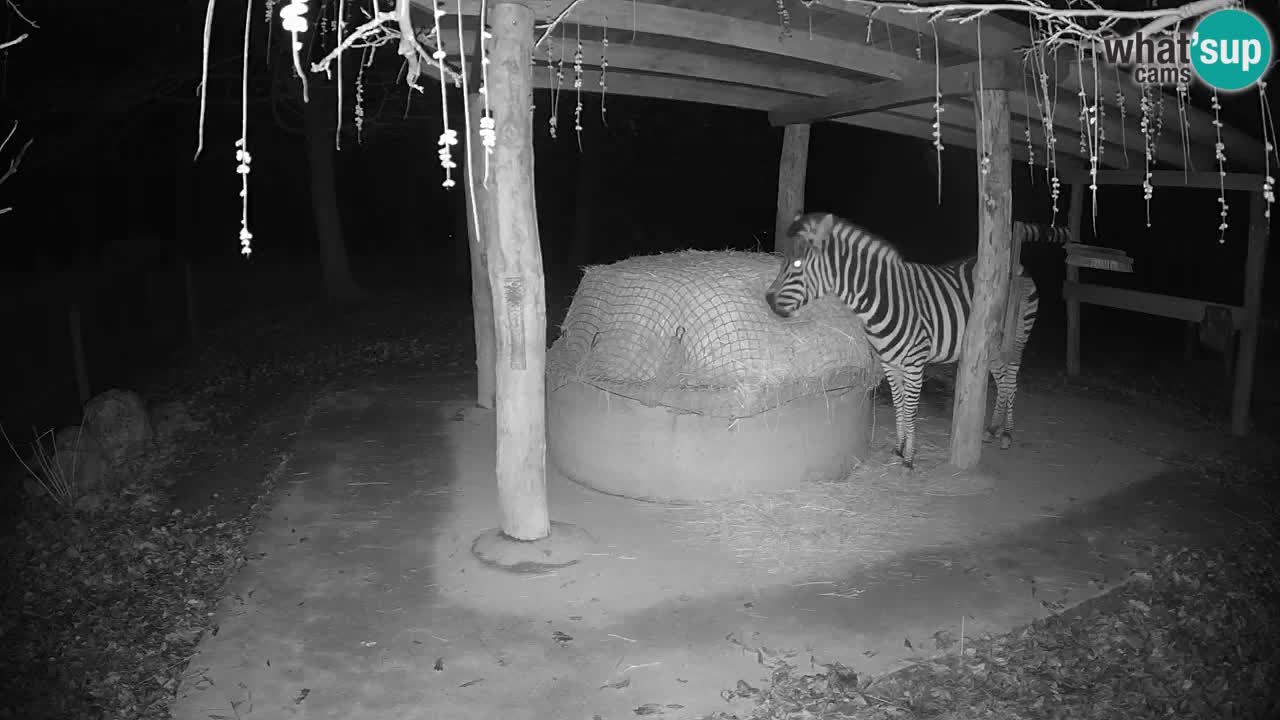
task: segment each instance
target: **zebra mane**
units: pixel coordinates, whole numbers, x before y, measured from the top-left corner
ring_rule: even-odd
[[[791,247],[796,251],[811,250],[817,253],[824,252],[829,241],[842,242],[854,247],[867,248],[870,252],[887,258],[900,260],[901,256],[896,247],[884,239],[855,223],[830,213],[811,212],[798,215],[786,232],[787,236],[791,241]]]

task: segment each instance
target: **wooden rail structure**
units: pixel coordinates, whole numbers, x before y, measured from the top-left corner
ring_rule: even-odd
[[[1248,434],[1250,404],[1252,395],[1261,322],[1262,291],[1268,241],[1269,225],[1265,216],[1267,204],[1261,190],[1262,176],[1248,173],[1229,174],[1223,178],[1216,172],[1167,172],[1155,173],[1150,181],[1153,186],[1164,186],[1217,189],[1220,180],[1227,189],[1250,191],[1250,213],[1242,304],[1237,306],[1182,297],[1080,282],[1078,268],[1068,266],[1062,293],[1067,304],[1067,373],[1074,377],[1081,373],[1081,328],[1079,307],[1083,303],[1176,319],[1197,325],[1205,321],[1206,314],[1214,310],[1229,315],[1232,333],[1240,335],[1238,350],[1232,344],[1233,338],[1227,337],[1225,352],[1234,383],[1231,408],[1231,432],[1239,437]],[[1069,223],[1072,241],[1079,241],[1086,178],[1073,173],[1070,192]],[[1129,172],[1098,173],[1098,184],[1130,184],[1135,176]]]
[[[803,209],[811,124],[828,121],[933,141],[934,101],[940,93],[945,108],[939,128],[943,144],[976,149],[988,158],[979,181],[978,289],[958,371],[950,459],[959,468],[972,468],[980,459],[988,346],[1001,330],[1013,257],[1010,202],[1012,163],[1032,160],[1025,143],[1010,141],[1030,131],[1041,148],[1046,131],[1055,136],[1058,172],[1076,182],[1088,177],[1089,157],[1079,149],[1079,107],[1060,101],[1045,119],[1028,88],[1038,87],[1018,53],[1032,42],[1027,25],[992,14],[967,23],[922,20],[919,15],[842,0],[781,0],[789,20],[783,27],[777,0],[461,0],[443,4],[444,47],[452,55],[475,44],[484,1],[493,35],[490,98],[529,96],[554,84],[545,69],[554,57],[572,58],[581,42],[585,93],[602,91],[596,80],[607,57],[607,93],[719,105],[765,112],[773,126],[783,127],[776,221],[780,229]],[[497,471],[506,533],[517,540],[537,539],[549,532],[542,492],[545,454],[544,407],[543,276],[532,219],[532,121],[499,109],[495,178],[473,205],[473,275],[490,289],[475,292],[480,405],[496,404],[500,433]],[[1175,175],[1207,184],[1206,170],[1216,169],[1215,144],[1221,136],[1231,159],[1229,186],[1260,191],[1259,173],[1264,158],[1262,142],[1231,126],[1215,127],[1212,114],[1193,106],[1181,115],[1175,97],[1168,93],[1157,120],[1169,130],[1155,141],[1156,184],[1169,184]],[[1107,133],[1098,182],[1142,183],[1142,173],[1124,165],[1123,137],[1142,138],[1140,94],[1125,73],[1100,72],[1065,52],[1048,67],[1052,95],[1073,99],[1082,87],[1106,107],[1098,120]],[[1080,284],[1069,279],[1073,368],[1079,369],[1079,302],[1105,301],[1194,316],[1194,307]],[[1243,337],[1239,379],[1251,378],[1264,243],[1251,241],[1249,291],[1240,312]],[[431,27],[434,2],[414,0],[415,26]],[[488,332],[480,318],[493,318],[491,338]],[[529,50],[546,32],[546,43]]]

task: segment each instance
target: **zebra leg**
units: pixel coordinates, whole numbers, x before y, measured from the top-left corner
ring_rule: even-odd
[[[990,443],[1002,434],[1005,428],[1005,420],[1008,404],[1008,398],[1005,379],[1010,366],[998,358],[990,363],[990,372],[996,388],[996,397],[990,421],[983,435],[983,443]]]
[[[915,423],[917,411],[923,380],[923,365],[904,368],[902,372],[903,420],[905,435],[901,455],[904,467],[909,470],[913,468],[915,451]]]
[[[895,412],[896,432],[895,444],[893,450],[894,455],[902,457],[905,440],[905,428],[904,424],[902,374],[900,370],[885,365],[884,370],[890,389]]]
[[[1005,398],[1003,425],[1003,431],[1000,435],[1000,449],[1007,449],[1011,447],[1013,440],[1013,423],[1014,403],[1017,387],[1017,377],[1021,365],[1017,363],[1010,363],[1006,368],[1000,383],[1001,391]]]

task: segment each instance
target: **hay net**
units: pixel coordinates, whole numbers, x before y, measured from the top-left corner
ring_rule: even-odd
[[[551,391],[571,382],[583,383],[655,406],[660,405],[691,412],[732,417],[751,416],[801,396],[844,388],[866,390],[881,379],[880,365],[866,339],[862,323],[838,298],[822,298],[785,321],[772,313],[763,296],[779,269],[780,258],[760,252],[685,251],[671,254],[634,257],[615,263],[587,268],[547,360],[548,386]]]

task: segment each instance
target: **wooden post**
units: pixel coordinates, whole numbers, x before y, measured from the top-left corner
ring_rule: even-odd
[[[1250,218],[1248,247],[1245,268],[1245,283],[1243,303],[1244,321],[1240,333],[1232,408],[1231,430],[1234,435],[1245,436],[1249,429],[1249,415],[1259,333],[1263,284],[1268,238],[1269,224],[1265,215],[1267,204],[1261,192],[1253,192],[1250,197]]]
[[[785,126],[781,151],[778,178],[777,212],[774,241],[774,252],[780,252],[784,250],[780,245],[788,228],[798,214],[804,211],[808,156],[811,125],[805,124],[792,124]]]
[[[963,470],[973,468],[980,459],[985,417],[989,353],[999,352],[997,340],[1008,292],[1012,237],[1011,196],[1012,162],[1010,139],[1010,116],[1007,90],[983,90],[976,93],[976,104],[980,111],[977,131],[979,168],[979,232],[976,267],[974,271],[974,296],[963,339],[956,383],[950,447],[950,463]],[[981,170],[982,148],[988,149],[990,162],[985,176]]]
[[[1067,375],[1078,376],[1081,370],[1080,345],[1080,301],[1069,296],[1066,300],[1067,329],[1066,350]],[[1083,203],[1085,187],[1082,183],[1072,183],[1070,191],[1068,223],[1069,242],[1080,243],[1083,213]],[[1079,282],[1079,267],[1072,265],[1066,265],[1066,282],[1073,284]]]
[[[467,189],[467,241],[469,249],[473,322],[477,374],[476,406],[486,409],[494,409],[496,402],[496,374],[494,307],[487,256],[488,246],[494,242],[493,233],[496,223],[493,200],[494,178],[490,177],[490,188],[485,188],[483,172],[484,163],[483,146],[479,133],[479,123],[484,107],[483,97],[478,93],[471,93],[467,100],[473,126],[465,146],[466,158],[475,187]],[[490,162],[496,154],[496,148]]]
[[[491,193],[496,223],[485,242],[495,320],[496,358],[496,416],[497,438],[496,466],[502,532],[512,539],[529,541],[547,538],[550,530],[545,491],[545,383],[546,315],[544,277],[535,208],[532,130],[532,76],[533,12],[525,1],[499,0],[493,4],[491,14],[493,39],[488,89],[497,133],[496,147],[491,157]]]
[[[1023,279],[1020,274],[1020,262],[1021,242],[1019,237],[1012,235],[1010,249],[1009,283],[1006,302],[1001,313],[1002,320],[1001,331],[1002,341],[998,350],[1003,358],[1011,355],[1018,326],[1020,325],[1020,301]]]

